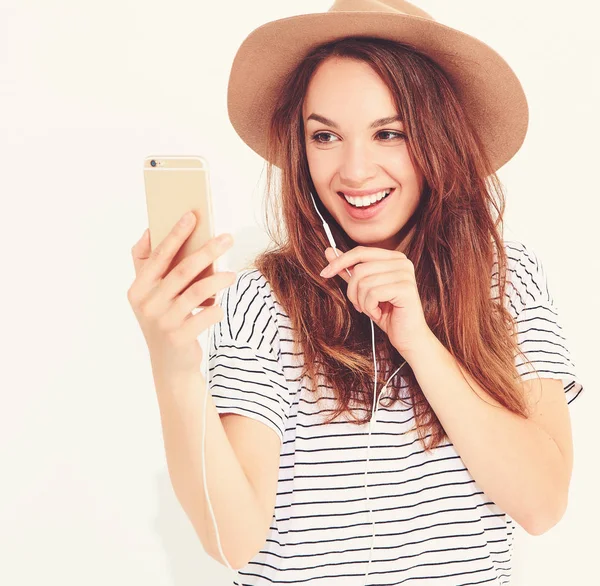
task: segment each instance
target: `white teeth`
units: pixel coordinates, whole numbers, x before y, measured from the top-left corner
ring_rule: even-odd
[[[383,191],[368,196],[358,197],[351,197],[344,194],[344,198],[352,205],[358,207],[365,207],[370,205],[382,199],[390,193],[391,189]]]

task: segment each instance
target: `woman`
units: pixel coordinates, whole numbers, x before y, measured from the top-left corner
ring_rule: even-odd
[[[581,391],[541,262],[524,243],[502,240],[503,193],[495,172],[519,150],[527,129],[527,103],[515,74],[493,50],[470,36],[435,22],[427,13],[404,1],[338,0],[327,13],[274,21],[256,30],[241,45],[232,68],[229,90],[229,118],[244,141],[268,161],[268,189],[274,192],[279,231],[272,236],[279,246],[260,255],[217,300],[224,311],[208,347],[208,387],[231,447],[222,447],[222,432],[207,424],[207,482],[219,535],[206,515],[203,543],[212,556],[239,571],[234,584],[509,584],[515,521],[534,536],[555,526],[565,511],[572,466],[572,449],[568,405]],[[228,474],[209,461],[233,450],[254,495],[238,505],[242,489],[227,483]]]

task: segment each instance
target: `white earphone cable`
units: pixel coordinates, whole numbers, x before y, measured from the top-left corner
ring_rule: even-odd
[[[218,526],[208,492],[206,475],[205,454],[206,420],[206,412],[209,389],[208,377],[209,373],[208,356],[209,352],[207,347],[207,356],[205,364],[205,379],[206,387],[205,391],[203,415],[202,448],[203,480],[205,495],[215,531],[219,553],[227,566],[237,578],[238,573],[230,564],[225,555],[222,548]],[[368,576],[374,546],[375,530],[375,523],[368,493],[368,485],[367,481],[371,433],[373,420],[376,419],[376,413],[379,406],[376,387],[378,370],[376,361],[374,327],[372,319],[370,319],[372,334],[372,351],[375,374],[374,379],[374,397],[371,417],[369,423],[369,431],[367,449],[367,456],[365,468],[365,492],[369,509],[369,513],[373,528],[370,552],[365,580]],[[321,220],[329,242],[335,254],[339,256],[334,238],[328,225],[319,211],[316,205],[313,194],[311,193],[313,204]],[[405,361],[389,378],[381,390],[381,395],[391,380],[407,362]],[[207,345],[211,343],[214,329],[214,324],[209,327]],[[347,275],[352,276],[348,268],[346,268]]]
[[[375,533],[375,523],[368,492],[368,484],[367,479],[369,458],[370,442],[373,419],[376,423],[376,413],[379,406],[379,401],[376,388],[378,370],[376,358],[375,347],[374,324],[370,318],[372,334],[372,352],[374,367],[374,388],[373,390],[374,396],[371,419],[369,421],[369,431],[367,449],[367,457],[365,467],[365,492],[369,509],[370,517],[373,529],[367,569],[365,576],[365,583],[368,576],[373,553]],[[335,254],[339,257],[335,241],[330,229],[317,207],[313,194],[311,193],[313,204],[318,214],[321,219],[329,242],[332,247]],[[381,390],[381,395],[391,380],[404,365],[406,360],[389,378]],[[346,271],[351,278],[352,275],[347,267]]]
[[[208,365],[209,345],[211,341],[214,328],[214,324],[212,324],[209,329],[207,344],[207,353],[205,365],[205,392],[203,412],[202,448],[202,456],[203,482],[205,495],[215,531],[219,553],[221,557],[224,561],[228,568],[234,572],[234,576],[237,577],[237,571],[231,566],[224,553],[222,548],[218,526],[214,513],[210,499],[207,484],[206,472],[205,455],[206,420],[207,403],[209,391],[208,372],[209,370]]]

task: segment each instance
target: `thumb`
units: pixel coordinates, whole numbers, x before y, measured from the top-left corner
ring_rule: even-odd
[[[325,250],[325,254],[328,261],[332,261],[333,259],[337,258],[338,255],[340,255],[340,251],[336,248],[336,249],[331,248],[333,247],[329,247]],[[337,250],[337,255],[336,253]]]

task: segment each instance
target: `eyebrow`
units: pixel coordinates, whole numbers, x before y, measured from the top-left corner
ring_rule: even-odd
[[[402,119],[400,115],[395,115],[397,116],[392,116],[378,119],[371,123],[370,128],[374,129],[375,128],[396,122],[402,122]],[[307,118],[307,122],[310,120],[314,120],[321,123],[334,128],[339,129],[339,126],[333,121],[321,115],[313,113]]]

